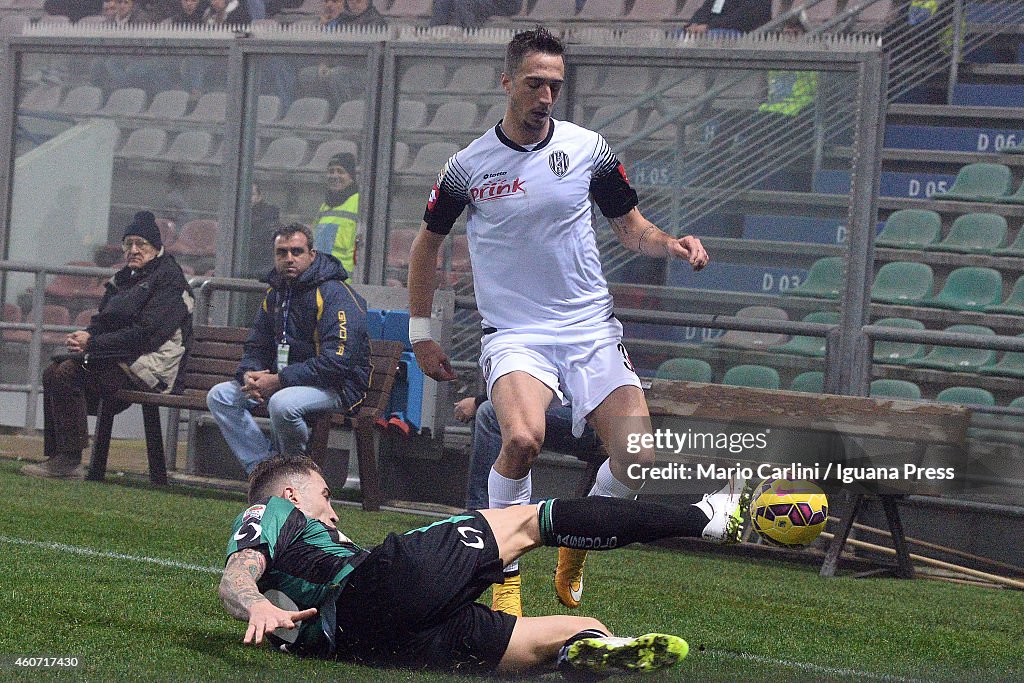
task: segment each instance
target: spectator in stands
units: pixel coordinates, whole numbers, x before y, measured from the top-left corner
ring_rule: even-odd
[[[341,21],[345,25],[365,26],[370,25],[386,25],[387,22],[385,17],[379,13],[377,9],[373,7],[371,0],[344,0],[345,12]]]
[[[249,24],[252,20],[247,3],[243,0],[209,0],[209,4],[203,15],[204,23],[210,25],[219,26],[223,25],[234,26]]]
[[[315,251],[311,231],[300,223],[278,228],[273,239],[275,268],[266,279],[270,287],[257,314],[235,380],[216,385],[208,392],[207,403],[233,453],[248,473],[273,454],[299,455],[304,453],[311,433],[304,417],[322,411],[352,411],[364,399],[369,383],[370,372],[365,300],[344,282],[348,275],[335,258]],[[270,414],[271,440],[264,436],[249,411],[263,404]]]
[[[706,0],[691,18],[684,30],[691,35],[739,34],[751,31],[771,21],[771,0]]]
[[[359,208],[359,187],[355,179],[356,162],[353,154],[341,152],[334,155],[328,162],[326,179],[325,200],[320,208],[316,226],[316,249],[322,253],[334,255],[350,275],[354,270],[354,266]]]
[[[489,473],[500,453],[502,442],[500,428],[493,405],[485,394],[474,397],[465,398],[455,403],[453,416],[462,423],[473,423],[472,454],[469,468],[465,508],[471,510],[489,509],[488,484]],[[580,438],[573,437],[571,406],[563,406],[559,401],[553,401],[545,413],[546,425],[543,448],[571,454],[587,460],[600,443],[593,429],[588,424]]]
[[[131,24],[146,23],[150,21],[150,17],[139,7],[137,7],[134,0],[115,0],[115,10],[114,23],[118,26],[126,26]]]
[[[249,259],[247,264],[248,276],[253,277],[263,277],[266,273],[266,265],[273,262],[273,238],[276,231],[280,226],[280,213],[278,207],[267,202],[258,184],[254,182],[251,187],[250,212]]]
[[[193,295],[182,271],[172,256],[163,254],[160,232],[152,212],[140,211],[125,230],[122,243],[126,264],[108,283],[97,314],[93,316],[87,328],[70,333],[64,342],[68,353],[56,358],[43,375],[44,411],[44,463],[24,466],[22,472],[31,476],[54,478],[83,478],[82,451],[88,444],[87,412],[95,407],[98,400],[125,388],[165,393],[171,392],[178,378],[178,370],[191,344]]]
[[[430,26],[441,25],[451,25],[466,28],[473,28],[481,26],[486,20],[493,16],[509,16],[518,14],[522,7],[522,0],[433,0]]]
[[[111,23],[115,22],[117,14],[117,0],[104,0],[101,14],[106,21]]]
[[[180,4],[179,0],[136,0],[136,5],[140,6],[146,13],[151,21],[156,22],[162,21],[176,14],[180,9]]]
[[[324,29],[332,29],[342,26],[345,22],[344,18],[345,10],[345,0],[324,0],[323,8],[319,16],[320,21],[319,26]]]
[[[169,17],[171,23],[182,25],[203,25],[203,17],[206,7],[206,3],[199,0],[180,0],[178,11],[173,14]]]
[[[304,0],[265,0],[264,14],[263,18],[270,18],[285,10],[300,7]],[[253,15],[254,19],[259,18],[253,6],[253,0],[250,0],[250,13]]]
[[[67,16],[71,22],[76,22],[83,17],[101,14],[103,7],[103,0],[45,0],[43,8],[48,15]]]

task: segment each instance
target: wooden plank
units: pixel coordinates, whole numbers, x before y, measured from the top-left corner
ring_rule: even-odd
[[[239,360],[242,358],[244,349],[240,343],[228,343],[198,339],[194,341],[190,357],[200,358],[204,357]]]
[[[232,343],[237,343],[246,341],[250,332],[249,328],[239,327],[213,326],[196,326],[193,331],[193,335],[194,339]]]
[[[783,391],[656,379],[647,393],[647,401],[652,416],[678,416],[726,422],[736,422],[771,427],[807,430],[825,433],[915,442],[953,445],[965,443],[970,411],[959,405]]]

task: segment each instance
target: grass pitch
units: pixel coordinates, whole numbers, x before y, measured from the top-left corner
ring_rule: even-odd
[[[18,463],[0,460],[0,567],[0,679],[77,678],[85,680],[207,681],[236,680],[445,681],[451,676],[402,670],[382,671],[345,663],[301,660],[271,651],[241,646],[244,625],[229,618],[220,606],[216,590],[230,523],[245,504],[241,495],[177,487],[157,491],[141,484],[37,481],[17,474]],[[1024,618],[1020,593],[923,581],[820,579],[814,569],[707,554],[685,554],[635,547],[590,556],[583,613],[596,617],[623,636],[655,630],[681,635],[690,643],[690,655],[673,671],[646,677],[651,680],[724,681],[1024,681]],[[375,513],[339,506],[340,527],[358,543],[371,547],[387,533],[422,526],[424,518],[405,514]],[[524,606],[528,614],[567,613],[554,598],[550,582],[555,549],[544,548],[523,559]],[[78,656],[80,668],[59,674],[13,667],[11,661],[18,656]]]

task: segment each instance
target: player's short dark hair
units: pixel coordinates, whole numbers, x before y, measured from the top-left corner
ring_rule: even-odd
[[[249,477],[248,500],[250,504],[264,500],[278,493],[283,485],[298,477],[306,476],[312,472],[323,474],[321,468],[310,458],[306,456],[275,456],[258,463]]]
[[[535,52],[559,56],[563,55],[566,46],[560,39],[545,28],[539,25],[533,29],[517,33],[507,45],[504,72],[510,76],[515,74],[527,54]]]
[[[292,223],[292,224],[280,226],[274,233],[272,237],[272,244],[279,237],[283,237],[285,240],[290,239],[293,234],[300,233],[306,237],[307,243],[307,247],[312,251],[314,244],[314,239],[313,234],[309,227],[300,223]]]

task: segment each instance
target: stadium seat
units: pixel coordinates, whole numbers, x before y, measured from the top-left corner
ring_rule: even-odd
[[[991,364],[995,361],[996,353],[990,350],[950,346],[935,346],[924,358],[908,359],[906,365],[913,367],[928,368],[956,372],[977,372],[980,367]],[[990,328],[982,326],[966,324],[956,324],[945,329],[946,332],[989,336],[994,336],[995,332]]]
[[[932,195],[932,199],[942,200],[980,201],[993,202],[1003,201],[1011,192],[1012,175],[1009,167],[1001,164],[985,163],[977,163],[964,166],[957,175],[954,183],[947,192],[940,192]]]
[[[305,159],[308,152],[308,142],[298,137],[290,136],[272,140],[256,164],[256,168],[269,169],[291,169],[298,168]]]
[[[620,97],[635,96],[635,93],[644,93],[650,89],[653,78],[652,71],[645,67],[611,67],[602,70],[603,76],[600,83],[600,90],[596,94]],[[623,102],[621,100],[617,105],[622,106]]]
[[[216,254],[217,243],[218,221],[209,219],[195,219],[185,224],[181,229],[175,242],[167,248],[168,252],[174,255],[195,256],[212,256]]]
[[[393,268],[406,268],[409,263],[409,257],[413,241],[417,232],[415,229],[392,229],[388,232],[387,239],[387,266]]]
[[[791,340],[777,347],[777,351],[790,354],[813,357],[824,357],[826,353],[826,337],[799,335],[794,335]],[[837,324],[839,319],[839,312],[826,311],[824,312],[813,312],[803,317],[803,322],[830,324]]]
[[[979,368],[979,372],[983,374],[1024,378],[1024,352],[1018,352],[1006,351],[998,362]],[[1024,333],[1017,336],[1024,338]]]
[[[812,264],[805,280],[797,287],[787,290],[786,294],[792,296],[827,298],[836,300],[843,285],[843,257],[825,257]]]
[[[789,386],[789,390],[807,393],[823,393],[824,389],[824,372],[820,371],[808,371],[797,375],[791,382]]]
[[[334,130],[349,130],[353,131],[362,130],[365,124],[365,117],[366,103],[364,99],[346,101],[339,105],[335,114],[331,121],[325,127]]]
[[[303,97],[292,102],[287,111],[277,124],[290,128],[306,128],[320,126],[327,121],[330,111],[330,105],[327,100],[317,97]]]
[[[432,60],[428,62],[419,62],[411,64],[400,77],[398,91],[402,93],[427,93],[434,94],[445,90],[448,84],[448,78],[444,63]]]
[[[357,146],[354,142],[347,140],[327,140],[318,146],[309,162],[305,166],[306,170],[322,172],[326,169],[328,161],[337,153],[347,153],[351,154],[358,159],[358,153]]]
[[[73,88],[68,92],[64,99],[58,107],[58,111],[73,114],[78,114],[95,113],[99,108],[102,101],[102,91],[97,87],[89,85],[81,85]]]
[[[526,16],[529,21],[563,21],[570,20],[576,15],[576,0],[537,0]]]
[[[1021,276],[1015,283],[1012,290],[1006,299],[1000,304],[986,306],[983,310],[987,313],[1018,315],[1024,315],[1024,276]]]
[[[172,142],[165,155],[168,160],[177,161],[198,162],[209,156],[212,148],[212,135],[205,131],[196,130],[181,132]]]
[[[869,392],[869,397],[882,398],[880,397],[913,400],[920,399],[922,394],[918,385],[910,381],[894,379],[876,379],[871,382]]]
[[[419,149],[411,166],[406,171],[410,173],[436,175],[453,154],[459,150],[459,146],[455,144],[442,142],[434,142],[425,145]]]
[[[50,111],[55,110],[59,105],[63,88],[59,86],[41,86],[35,88],[27,93],[18,103],[19,108],[27,110]]]
[[[754,332],[741,330],[727,330],[723,335],[714,340],[714,344],[725,347],[751,349],[762,349],[783,344],[790,340],[786,334]],[[749,306],[737,311],[734,317],[741,318],[755,318],[773,320],[789,320],[787,312],[781,308],[769,306]]]
[[[678,127],[675,123],[671,123],[662,125],[666,118],[656,111],[651,111],[648,117],[639,130],[655,129],[648,136],[654,140],[676,140],[678,137]]]
[[[661,363],[655,371],[655,378],[708,383],[713,382],[713,374],[712,367],[704,360],[692,358],[674,358]]]
[[[258,96],[257,107],[257,123],[263,125],[270,124],[276,122],[280,116],[281,108],[281,100],[277,95],[267,94],[263,94]]]
[[[961,386],[955,386],[944,389],[938,393],[935,400],[939,402],[971,405],[994,406],[996,402],[992,393],[982,388]]]
[[[940,243],[929,246],[930,250],[963,253],[989,253],[1003,245],[1006,239],[1007,231],[1007,221],[1005,217],[996,214],[986,213],[972,213],[960,216],[954,221],[949,233]]]
[[[9,323],[22,323],[22,312],[20,307],[16,303],[4,302],[2,309],[2,321]],[[25,340],[21,330],[10,330],[4,329],[0,333],[0,337],[6,342],[23,343]]]
[[[606,136],[618,136],[625,137],[635,132],[638,119],[638,111],[633,109],[624,114],[619,115],[622,109],[622,104],[613,104],[597,107],[589,122],[589,127],[593,130],[597,130]],[[617,115],[619,116],[608,124],[608,120]]]
[[[1014,193],[1000,199],[999,201],[1016,204],[1024,204],[1024,182]]]
[[[476,103],[465,101],[454,101],[440,104],[431,122],[426,126],[425,130],[444,132],[458,132],[475,131],[475,125],[479,113]]]
[[[483,116],[481,120],[480,126],[485,127],[492,127],[498,123],[504,116],[508,103],[502,102],[492,104]]]
[[[184,117],[188,104],[189,96],[188,92],[181,90],[169,90],[159,92],[155,95],[149,107],[142,115],[148,118],[167,119],[180,118]]]
[[[42,321],[43,325],[56,325],[69,326],[71,321],[70,312],[66,307],[59,305],[44,305]],[[3,337],[5,341],[21,343],[30,343],[32,335],[32,330],[5,330]],[[47,345],[63,345],[68,332],[43,331],[42,336],[42,344]],[[30,311],[24,315],[22,322],[32,322],[34,312]],[[5,307],[5,318],[7,312]]]
[[[587,0],[576,16],[576,20],[603,21],[616,21],[622,18],[625,12],[625,0]],[[639,88],[637,92],[642,92]]]
[[[118,151],[119,156],[131,158],[157,158],[161,156],[167,144],[167,131],[157,128],[142,128],[132,132]]]
[[[654,87],[660,93],[662,98],[673,100],[690,100],[700,95],[706,90],[707,84],[706,74],[695,74],[677,69],[666,69],[661,72],[658,82]],[[673,103],[681,107],[683,103]]]
[[[625,18],[627,20],[645,22],[658,22],[667,20],[673,18],[675,14],[677,4],[677,0],[635,0],[631,8]]]
[[[955,310],[972,311],[983,311],[986,306],[998,304],[1002,298],[1003,285],[1000,273],[992,268],[964,267],[952,271],[948,276],[941,290],[935,297],[927,298],[919,302],[919,305]]]
[[[875,245],[881,247],[909,249],[926,249],[939,242],[941,234],[941,217],[936,211],[917,209],[906,209],[897,211],[890,215],[886,221],[882,231],[875,240]]]
[[[1007,247],[997,249],[993,251],[993,254],[999,256],[1005,256],[1024,257],[1024,227],[1018,229],[1016,237],[1012,243]]]
[[[96,113],[108,116],[132,116],[139,115],[145,108],[147,97],[145,91],[139,88],[120,88],[111,93],[105,105]]]
[[[497,71],[492,65],[477,63],[475,64],[465,64],[456,68],[446,88],[447,92],[466,92],[478,94],[482,91],[486,91],[491,87],[497,87],[499,82]]]
[[[226,93],[222,91],[215,91],[203,94],[196,103],[195,107],[185,118],[189,120],[216,123],[220,123],[224,121],[226,116]]]
[[[397,131],[418,132],[423,129],[426,123],[426,104],[421,101],[403,99],[399,101],[396,123]]]
[[[399,141],[395,143],[392,159],[392,172],[397,171],[406,171],[409,164],[409,148],[406,143]],[[438,172],[441,171],[439,167]]]
[[[926,264],[913,262],[891,262],[883,265],[875,277],[871,290],[871,300],[875,302],[903,305],[915,305],[933,292],[934,274],[930,266]]]
[[[88,308],[79,312],[72,323],[76,328],[83,329],[87,327],[91,322],[92,317],[98,312],[98,308]]]
[[[57,274],[53,276],[53,280],[46,286],[45,293],[50,302],[73,308],[75,303],[83,301],[93,301],[98,302],[103,296],[106,290],[104,285],[97,276]],[[76,266],[96,266],[93,262],[74,261],[66,264]]]
[[[875,341],[873,351],[873,361],[877,363],[889,363],[902,364],[909,360],[923,357],[926,352],[925,345],[918,343],[883,341]],[[924,330],[925,326],[922,322],[904,318],[882,318],[871,324],[879,326],[892,327],[913,330]]]
[[[780,389],[781,381],[778,372],[774,368],[753,364],[744,364],[732,367],[726,372],[722,380],[721,384],[725,385],[769,389]]]

